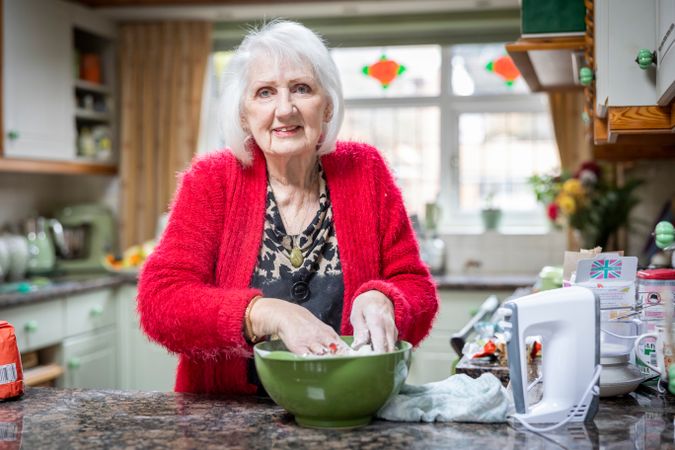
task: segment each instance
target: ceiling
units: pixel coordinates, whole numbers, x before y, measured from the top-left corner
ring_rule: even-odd
[[[514,9],[519,7],[519,0],[359,0],[175,0],[69,0],[73,2],[97,9],[101,14],[114,20],[157,20],[196,19],[216,21],[237,21],[279,16],[290,18],[399,15],[447,13],[451,12]]]

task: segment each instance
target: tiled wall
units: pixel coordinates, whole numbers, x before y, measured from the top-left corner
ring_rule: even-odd
[[[633,211],[631,224],[634,229],[629,235],[629,240],[627,253],[633,255],[641,257],[641,264],[649,263],[642,256],[643,247],[653,229],[654,222],[657,218],[667,200],[671,199],[675,200],[675,160],[664,160],[660,161],[639,161],[627,175],[645,180],[645,184],[638,188],[637,194],[641,201]]]
[[[102,202],[116,212],[118,208],[118,183],[117,178],[102,176],[78,176],[0,173],[0,230],[5,227],[14,227],[28,217],[39,215],[50,215],[64,206],[73,204],[97,202]]]
[[[563,256],[566,246],[566,239],[564,233],[557,231],[553,231],[547,234],[534,235],[516,234],[503,234],[495,232],[488,232],[481,234],[449,234],[443,236],[447,248],[446,263],[448,274],[513,274],[536,275],[544,265],[562,265]]]

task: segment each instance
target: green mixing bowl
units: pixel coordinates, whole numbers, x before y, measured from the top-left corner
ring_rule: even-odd
[[[254,348],[255,366],[263,386],[274,401],[292,414],[299,425],[317,428],[351,428],[366,425],[371,421],[372,417],[393,395],[397,394],[408,374],[412,345],[404,341],[397,342],[395,351],[384,354],[349,356],[304,357],[290,353],[280,339],[256,344]],[[343,339],[349,346],[354,338],[344,335]]]

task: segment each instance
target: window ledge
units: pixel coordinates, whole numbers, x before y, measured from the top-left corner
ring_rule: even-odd
[[[504,235],[514,236],[512,235],[529,236],[554,235],[561,234],[563,231],[552,229],[548,226],[507,226],[501,227],[497,230],[485,230],[480,226],[447,226],[442,228],[439,232],[440,236],[447,235],[489,235],[493,236]]]

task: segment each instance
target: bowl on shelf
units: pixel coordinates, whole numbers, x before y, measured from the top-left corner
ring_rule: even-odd
[[[375,414],[393,395],[397,394],[408,374],[412,345],[405,341],[397,342],[395,352],[360,355],[303,356],[290,353],[279,339],[256,344],[254,348],[255,365],[260,379],[266,391],[275,402],[292,414],[299,425],[317,428],[351,428],[367,425]],[[342,336],[343,341],[350,345],[354,339],[350,336]]]

